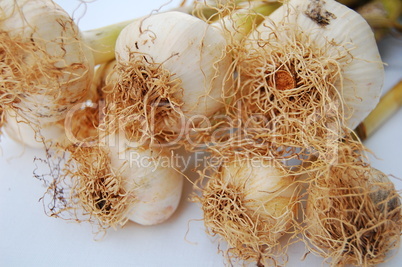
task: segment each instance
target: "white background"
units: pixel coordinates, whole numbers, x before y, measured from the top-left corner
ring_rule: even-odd
[[[198,205],[187,201],[192,188],[187,181],[180,206],[174,216],[162,225],[145,227],[130,222],[121,229],[109,231],[101,241],[95,241],[89,225],[73,223],[47,217],[39,200],[45,190],[40,181],[33,178],[32,174],[35,167],[33,160],[34,156],[44,157],[42,151],[23,147],[2,135],[0,146],[0,266],[170,266],[224,266],[224,261],[221,255],[217,253],[217,243],[210,237],[205,234],[202,220],[202,214]],[[86,30],[145,15],[164,4],[166,0],[148,1],[97,0],[87,5],[85,15],[83,5],[73,15],[76,20],[82,17],[78,22],[81,29]],[[373,165],[384,172],[402,178],[402,110],[400,110],[392,118],[365,143],[377,156],[373,161]],[[380,49],[384,60],[387,64],[384,92],[402,78],[402,36],[400,39],[388,38],[380,43]],[[290,259],[289,266],[319,266],[323,259],[310,255],[303,261],[299,261],[304,253],[304,248],[301,244],[292,247],[289,253]],[[79,0],[57,0],[71,15],[79,4]],[[389,262],[382,266],[398,266],[402,259],[402,251]],[[402,183],[397,179],[393,179],[398,189],[402,189]],[[169,7],[174,7],[181,1],[173,1]]]

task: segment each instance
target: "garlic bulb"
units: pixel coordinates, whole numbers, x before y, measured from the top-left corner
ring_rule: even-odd
[[[243,122],[244,134],[259,144],[264,143],[276,157],[289,157],[287,149],[295,149],[295,158],[298,150],[311,149],[327,155],[330,149],[336,153],[336,141],[341,139],[357,126],[377,104],[380,98],[384,74],[384,70],[373,33],[365,20],[357,13],[335,1],[310,0],[306,1],[292,0],[285,3],[262,22],[240,46],[236,55],[238,77],[236,83],[236,96],[228,100],[228,108],[231,116],[240,117]]]
[[[63,120],[69,108],[84,98],[91,83],[94,65],[92,54],[83,42],[78,28],[68,14],[52,1],[48,0],[36,0],[32,1],[22,0],[9,0],[0,2],[0,9],[2,16],[0,21],[2,62],[1,67],[2,87],[1,91],[2,99],[6,99],[8,103],[1,101],[5,111],[12,110],[27,124],[33,124],[35,129]],[[10,115],[5,118],[6,123],[15,117]]]
[[[341,54],[344,58],[339,58],[339,77],[333,85],[344,102],[346,123],[349,129],[354,129],[374,108],[379,101],[384,78],[384,69],[374,35],[369,25],[363,17],[348,7],[333,0],[290,0],[280,8],[270,15],[268,20],[262,23],[255,33],[259,38],[268,40],[275,34],[284,38],[283,33],[273,31],[273,25],[293,25],[301,32],[308,34],[309,41],[313,43],[327,55],[331,58]],[[294,82],[301,83],[296,73],[294,77]]]
[[[325,258],[325,261],[334,266],[352,265],[361,266],[372,266],[385,262],[391,250],[399,247],[402,228],[401,205],[401,197],[390,179],[384,173],[357,159],[361,156],[354,145],[340,145],[340,152],[336,164],[324,164],[310,175],[311,182],[308,189],[308,196],[306,205],[303,232],[307,240],[306,244],[310,251]]]
[[[97,142],[92,138],[89,142],[69,145],[64,147],[65,153],[50,155],[52,160],[56,159],[57,178],[53,180],[52,187],[58,190],[48,189],[42,201],[46,202],[50,197],[50,203],[46,203],[47,211],[51,216],[83,222],[89,222],[97,234],[111,227],[115,228],[123,225],[129,220],[144,225],[160,224],[170,218],[179,205],[183,184],[183,174],[176,168],[173,156],[169,151],[156,148],[150,148],[128,140],[123,132],[111,134],[101,131]],[[60,159],[63,159],[63,165],[60,164]]]
[[[179,203],[181,196],[183,184],[183,176],[179,171],[175,169],[171,160],[171,155],[166,152],[142,147],[137,143],[128,141],[123,133],[106,136],[104,139],[109,150],[109,154],[112,168],[118,169],[120,174],[123,179],[123,186],[132,196],[135,200],[127,210],[126,217],[135,222],[144,225],[152,225],[161,223],[168,219],[175,211]]]
[[[226,42],[219,30],[199,19],[184,13],[174,12],[167,12],[150,16],[130,24],[120,34],[116,43],[116,59],[121,68],[117,68],[119,77],[113,93],[120,91],[125,95],[130,94],[134,103],[141,103],[137,108],[131,111],[146,118],[142,125],[148,127],[155,127],[157,132],[167,131],[177,133],[182,131],[186,125],[190,127],[202,119],[211,115],[223,106],[221,95],[223,91],[231,85],[232,75],[228,73],[231,63],[231,58],[226,52]],[[119,101],[118,95],[114,97]]]
[[[249,260],[263,264],[273,255],[280,244],[278,240],[289,230],[296,215],[298,204],[298,188],[293,176],[289,174],[273,162],[260,157],[256,158],[250,158],[244,157],[225,162],[211,178],[203,189],[202,196],[200,200],[204,214],[204,223],[210,234],[214,235],[218,234],[222,239],[228,243],[228,253],[230,257],[242,260]]]

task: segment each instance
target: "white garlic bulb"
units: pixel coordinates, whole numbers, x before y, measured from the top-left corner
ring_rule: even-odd
[[[68,14],[52,1],[48,0],[36,0],[32,1],[22,0],[7,0],[0,3],[1,18],[0,23],[3,57],[3,62],[1,75],[4,86],[3,94],[15,99],[12,103],[5,104],[4,110],[13,109],[26,124],[33,124],[35,129],[53,123],[63,120],[69,108],[84,99],[92,81],[94,63],[92,53],[89,48],[85,45],[78,28]],[[5,121],[17,125],[11,122],[15,116],[7,116]]]
[[[380,99],[384,76],[384,69],[373,32],[366,20],[356,12],[334,0],[290,0],[272,14],[259,26],[254,34],[259,39],[270,39],[274,35],[286,42],[286,33],[277,32],[274,28],[280,25],[291,25],[303,34],[307,35],[310,42],[315,44],[318,50],[322,51],[330,57],[339,57],[340,78],[336,81],[335,86],[344,103],[344,114],[347,126],[353,130],[374,108]]]
[[[299,192],[295,177],[271,161],[260,157],[244,157],[224,162],[203,189],[202,197],[198,199],[201,203],[204,216],[204,224],[211,235],[218,235],[227,243],[229,256],[238,260],[253,261],[263,264],[271,258],[279,245],[279,239],[288,232],[292,226],[297,213],[299,197]]]
[[[160,64],[160,68],[168,71],[171,75],[171,81],[175,80],[175,85],[181,88],[180,92],[175,93],[173,97],[178,99],[177,102],[182,102],[179,108],[175,107],[184,119],[190,119],[195,122],[211,115],[223,105],[221,96],[223,91],[232,84],[232,75],[227,72],[231,64],[231,59],[226,50],[226,42],[220,30],[193,16],[178,12],[167,12],[150,16],[138,21],[133,22],[124,29],[119,36],[116,43],[116,57],[118,62],[130,63],[137,60],[145,63],[153,63]],[[178,125],[170,125],[170,130],[181,131],[183,119]],[[136,88],[127,88],[127,90],[136,90]],[[173,102],[168,100],[169,104]]]

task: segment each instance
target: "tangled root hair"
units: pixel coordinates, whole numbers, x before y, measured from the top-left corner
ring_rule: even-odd
[[[36,177],[45,182],[48,188],[42,199],[44,205],[45,211],[49,216],[77,222],[89,222],[94,230],[95,234],[104,234],[107,229],[111,227],[115,228],[124,225],[128,220],[127,216],[128,207],[134,203],[136,199],[132,193],[124,187],[124,180],[119,171],[111,167],[110,159],[107,149],[98,146],[84,147],[72,145],[66,148],[66,152],[61,155],[57,152],[54,156],[50,150],[46,161],[40,160],[48,165],[53,164],[52,169],[53,180],[49,181],[49,177],[45,175],[36,175]]]
[[[183,104],[181,100],[182,91],[180,79],[172,79],[172,74],[165,70],[162,65],[141,60],[131,60],[128,62],[118,62],[115,67],[113,76],[116,79],[110,79],[108,84],[103,89],[103,93],[106,105],[105,110],[105,122],[103,126],[103,131],[113,131],[113,129],[124,129],[126,136],[129,140],[138,141],[146,139],[152,142],[168,142],[177,138],[177,130],[180,125],[182,116],[180,108]]]
[[[101,226],[110,226],[114,227],[118,225],[122,225],[128,220],[125,215],[128,205],[135,201],[130,194],[123,186],[123,180],[118,170],[113,170],[110,164],[110,159],[108,153],[101,148],[96,147],[90,148],[83,148],[75,147],[70,149],[71,155],[71,163],[77,166],[71,174],[70,172],[71,177],[75,182],[71,190],[71,197],[75,198],[80,201],[82,207],[91,217],[95,217]]]

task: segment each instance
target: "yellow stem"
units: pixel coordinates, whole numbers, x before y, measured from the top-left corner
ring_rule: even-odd
[[[397,21],[401,15],[402,13],[402,1],[400,0],[376,0],[379,2],[384,6],[384,8],[386,11],[389,19],[393,21]]]
[[[116,40],[122,29],[134,20],[127,21],[111,25],[96,29],[83,32],[84,39],[86,43],[90,48],[92,50],[96,65],[102,63],[107,62],[115,58],[115,44]]]
[[[359,138],[363,141],[369,137],[388,119],[402,106],[402,80],[397,84],[382,97],[379,103],[376,107],[366,118],[363,122],[359,124],[355,130],[355,132]]]
[[[372,28],[376,36],[377,40],[381,39],[390,29],[395,29],[401,32],[402,26],[398,20],[402,13],[402,0],[371,0],[370,2],[364,5],[359,7],[357,10],[367,21]]]
[[[258,25],[264,21],[264,19],[282,5],[278,2],[268,2],[263,4],[248,8],[249,9],[241,9],[228,15],[224,17],[219,21],[217,23],[224,27],[226,31],[231,36],[229,38],[233,41],[240,41],[247,37]]]

